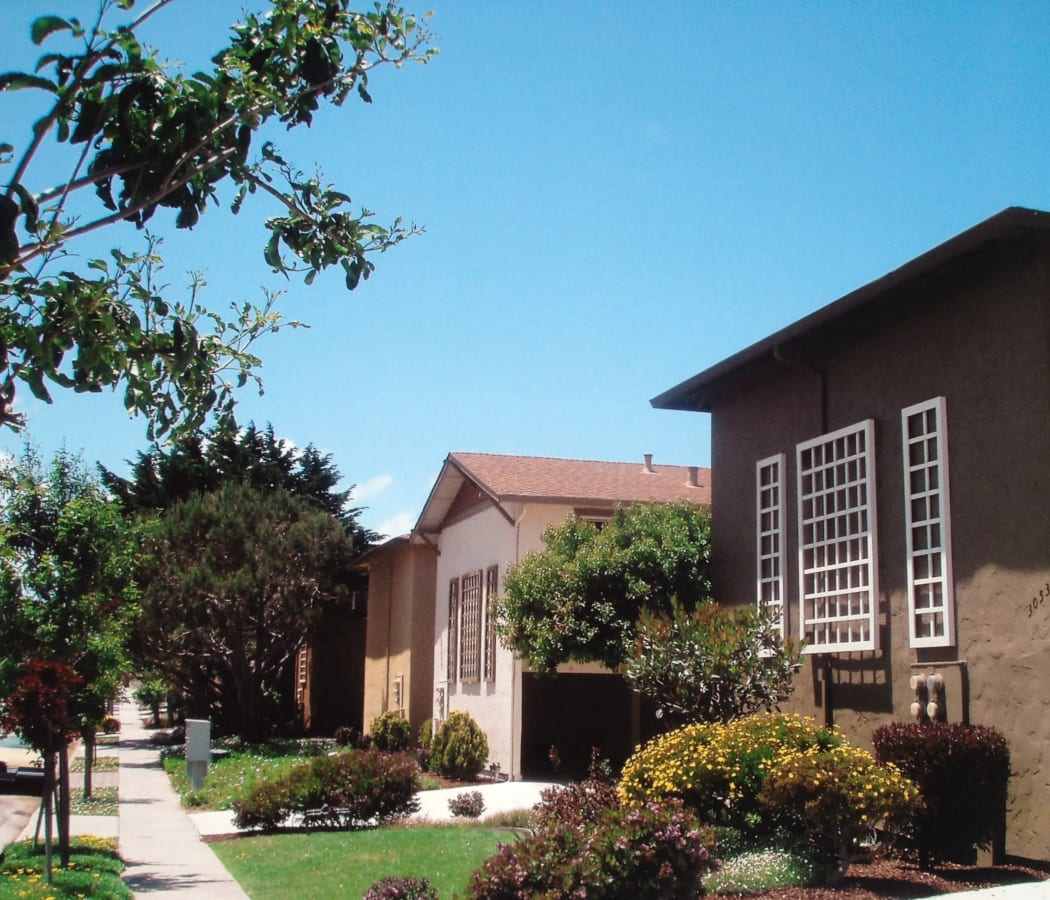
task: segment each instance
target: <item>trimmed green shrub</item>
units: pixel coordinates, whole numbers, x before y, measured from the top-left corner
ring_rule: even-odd
[[[373,884],[363,896],[363,900],[439,900],[439,895],[426,878],[419,878],[391,876]]]
[[[417,739],[417,746],[421,749],[428,750],[432,749],[434,733],[434,719],[426,719],[420,727]]]
[[[446,776],[472,781],[488,760],[488,745],[486,736],[471,716],[464,712],[453,710],[441,724],[434,737],[432,747],[433,754],[431,765],[433,771]]]
[[[260,783],[242,799],[234,802],[235,821],[239,827],[275,831],[289,816],[326,808],[329,814],[320,824],[325,827],[362,828],[400,818],[419,809],[415,795],[419,788],[415,763],[408,754],[392,754],[374,750],[364,750],[311,759],[293,768],[281,777]]]
[[[511,900],[538,896],[559,900],[584,896],[591,900],[692,900],[703,893],[701,878],[715,866],[711,850],[714,838],[679,801],[649,804],[629,809],[617,808],[606,810],[588,832],[569,827],[542,831],[513,845],[504,846],[472,876],[466,895],[475,900]]]
[[[388,710],[371,721],[370,730],[373,746],[379,750],[389,752],[401,752],[408,749],[410,736],[410,724],[398,711]]]
[[[913,838],[920,855],[920,865],[925,868],[938,860],[968,861],[976,848],[986,849],[992,843],[1003,820],[1010,774],[1010,760],[1007,742],[1000,732],[986,726],[937,722],[924,724],[893,723],[876,729],[872,737],[878,760],[892,763],[917,784],[926,808],[917,816]]]
[[[758,799],[769,808],[784,812],[790,812],[800,820],[813,843],[830,855],[829,883],[839,882],[844,875],[860,841],[871,834],[877,824],[896,823],[904,827],[921,803],[917,787],[892,764],[880,765],[871,753],[861,748],[843,744],[826,751],[811,750],[780,761],[768,772]]]
[[[726,724],[692,724],[658,737],[637,751],[625,764],[618,787],[620,797],[626,805],[637,805],[670,797],[679,797],[708,824],[733,827],[751,835],[769,834],[786,825],[776,813],[757,799],[767,775],[780,762],[808,750],[827,750],[845,742],[837,731],[818,726],[812,719],[793,715],[755,715]]]

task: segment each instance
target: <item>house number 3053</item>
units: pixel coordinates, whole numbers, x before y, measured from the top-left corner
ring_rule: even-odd
[[[1027,605],[1027,615],[1029,618],[1043,605],[1046,600],[1050,599],[1050,582],[1048,582],[1045,587],[1040,589],[1038,596],[1034,597]]]

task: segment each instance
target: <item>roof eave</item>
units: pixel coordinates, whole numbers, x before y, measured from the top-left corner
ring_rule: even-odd
[[[713,389],[722,381],[761,360],[773,357],[778,350],[816,330],[867,306],[877,299],[915,280],[929,275],[940,267],[966,256],[995,241],[1010,240],[1025,232],[1050,231],[1050,213],[1019,207],[1010,207],[926,252],[887,274],[855,290],[649,400],[652,406],[659,409],[710,412]]]

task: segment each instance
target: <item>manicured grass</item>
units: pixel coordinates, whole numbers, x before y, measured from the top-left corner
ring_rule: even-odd
[[[0,867],[0,900],[12,898],[41,898],[52,897],[57,899],[88,897],[103,900],[129,900],[133,895],[120,879],[120,873],[124,867],[116,852],[116,840],[90,837],[73,838],[71,845],[72,852],[69,869],[59,869],[57,849],[53,864],[54,884],[48,887],[44,875],[44,856],[42,843],[38,852],[34,854],[31,841],[9,845],[5,852],[5,861]]]
[[[200,791],[194,791],[187,773],[185,760],[181,758],[168,758],[164,760],[164,766],[185,806],[201,809],[219,810],[231,808],[233,801],[245,795],[260,780],[278,777],[309,757],[298,755],[276,756],[263,756],[248,752],[235,754],[209,765],[208,774]]]
[[[82,789],[73,789],[71,796],[71,815],[86,815],[113,816],[118,815],[118,788],[98,788],[92,789],[92,797],[89,801],[84,799]]]
[[[457,825],[431,826],[420,825],[351,832],[320,832],[262,836],[217,842],[210,845],[234,877],[251,896],[277,900],[304,898],[361,897],[373,883],[391,875],[427,878],[443,899],[462,894],[473,871],[497,850],[499,844],[517,841],[517,833],[503,829]]]
[[[114,755],[107,755],[103,756],[96,756],[93,761],[92,772],[111,772],[118,771],[119,767],[119,758]],[[85,772],[85,761],[84,757],[78,755],[72,762],[70,769],[73,772]]]

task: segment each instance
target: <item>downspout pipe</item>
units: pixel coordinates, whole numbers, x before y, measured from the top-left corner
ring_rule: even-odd
[[[820,426],[822,435],[829,431],[828,420],[828,380],[826,370],[786,356],[780,344],[773,347],[773,359],[780,364],[818,376],[820,389]],[[819,664],[822,672],[824,721],[826,727],[831,728],[834,724],[834,716],[832,674],[832,657],[830,653],[819,654]]]

